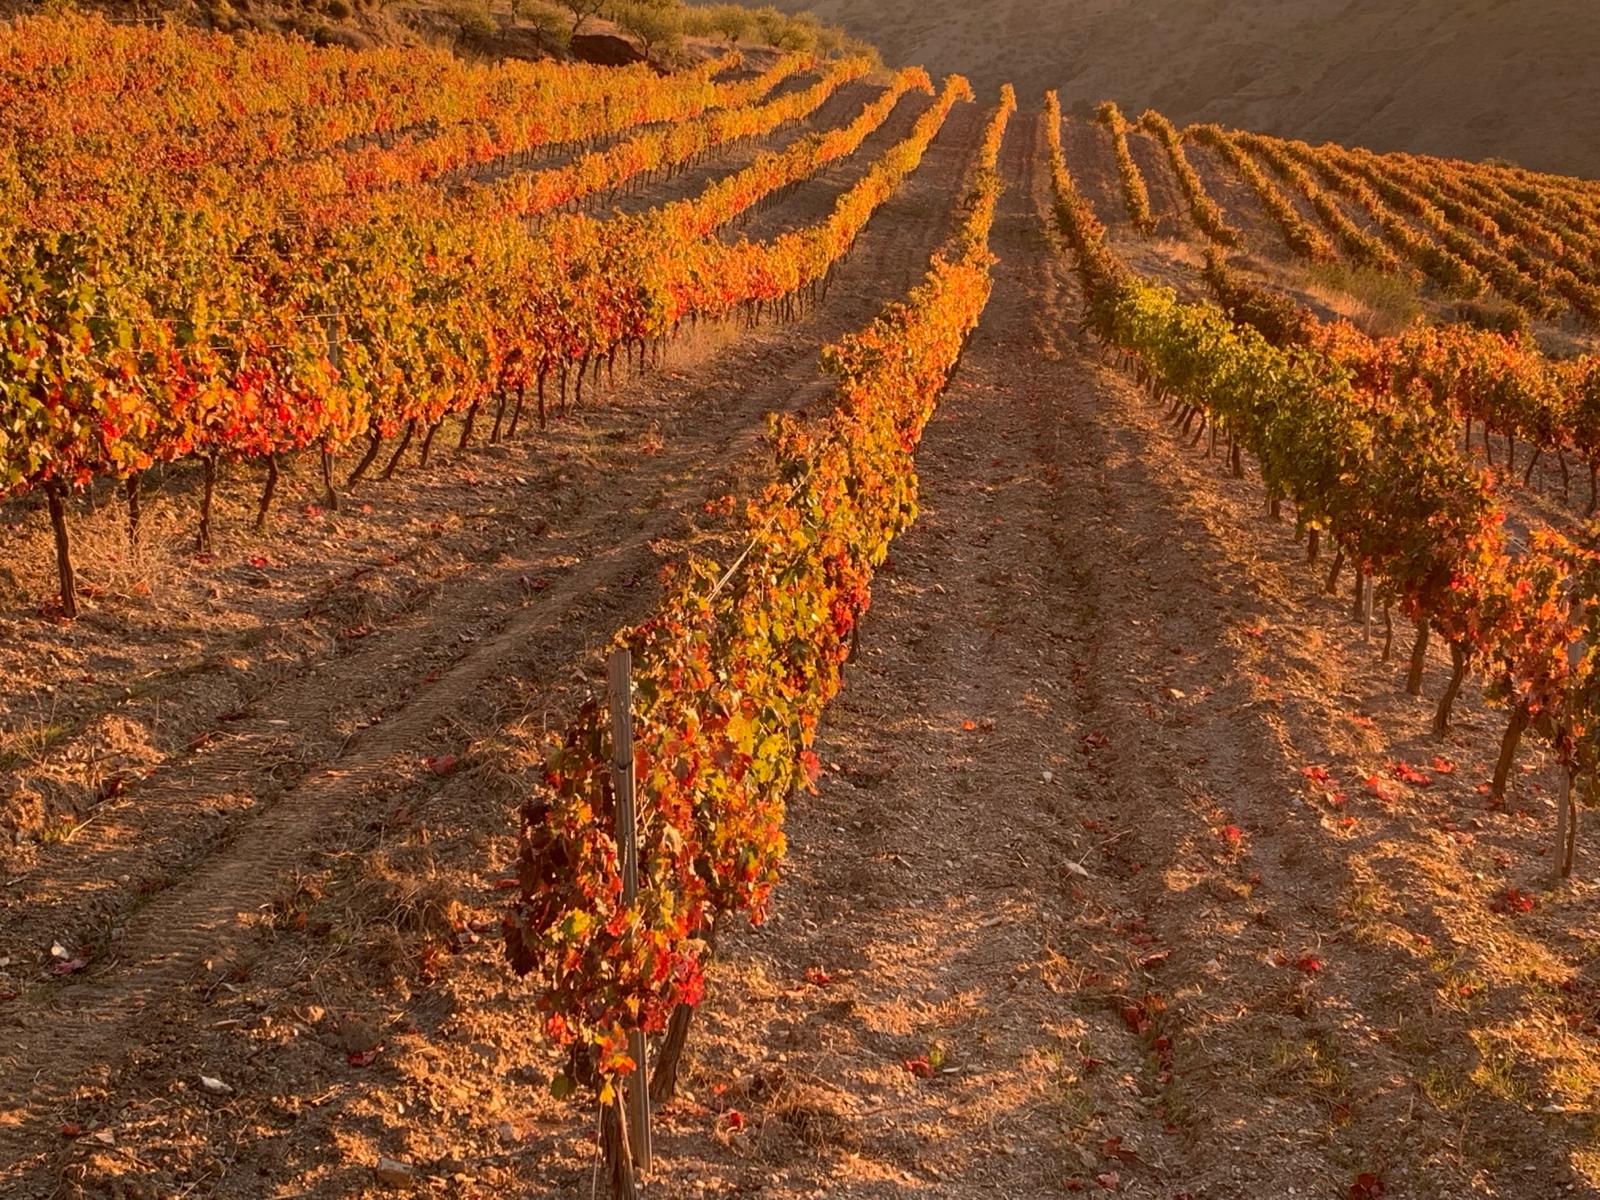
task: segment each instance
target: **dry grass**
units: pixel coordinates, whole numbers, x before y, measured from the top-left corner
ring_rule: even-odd
[[[1346,318],[1369,335],[1382,337],[1396,335],[1423,315],[1423,307],[1415,285],[1402,277],[1345,264],[1325,265],[1310,268],[1305,286],[1306,293],[1320,304]]]

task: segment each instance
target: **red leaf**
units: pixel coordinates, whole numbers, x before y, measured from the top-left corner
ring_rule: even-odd
[[[496,880],[492,886],[497,890],[510,890],[519,887],[519,880],[514,877],[504,877]]]
[[[746,1126],[746,1118],[740,1110],[730,1109],[721,1114],[729,1129],[733,1131],[743,1130]]]
[[[1396,762],[1391,765],[1391,771],[1397,778],[1409,784],[1420,787],[1427,787],[1432,785],[1434,779],[1426,773],[1403,762]]]
[[[365,1067],[371,1065],[377,1058],[382,1048],[381,1045],[362,1051],[351,1051],[347,1053],[347,1063],[353,1067]]]
[[[424,765],[429,772],[436,776],[443,777],[450,775],[460,767],[460,757],[453,753],[424,759]]]
[[[1300,956],[1295,962],[1295,966],[1304,973],[1315,974],[1322,969],[1322,961],[1316,955],[1307,953]]]
[[[51,974],[57,976],[63,976],[77,973],[85,969],[88,964],[86,959],[82,957],[75,957],[70,959],[55,963],[50,969]]]
[[[74,1123],[65,1123],[60,1128],[60,1136],[70,1139],[79,1137],[85,1132],[81,1125]]]
[[[1454,772],[1456,768],[1456,764],[1452,761],[1441,756],[1434,756],[1431,763],[1433,769],[1440,774],[1449,774]]]
[[[1391,788],[1376,774],[1365,777],[1362,784],[1369,794],[1383,801],[1389,801],[1393,799],[1394,794]]]
[[[933,1069],[926,1055],[915,1058],[904,1060],[903,1065],[915,1078],[930,1078],[933,1074]]]
[[[807,981],[817,987],[829,987],[833,981],[832,977],[819,967],[808,967],[803,974]]]
[[[1125,1023],[1134,1033],[1143,1033],[1148,1027],[1148,1016],[1143,1006],[1137,1005],[1128,1005],[1122,1009],[1121,1014]]]
[[[1114,1171],[1095,1175],[1096,1183],[1103,1189],[1110,1191],[1116,1191],[1120,1183],[1120,1175]]]
[[[1308,779],[1317,782],[1326,783],[1332,780],[1332,774],[1326,767],[1320,766],[1301,767],[1301,774]]]
[[[1245,833],[1238,827],[1231,824],[1223,827],[1217,831],[1219,838],[1231,848],[1239,848],[1245,840]]]
[[[1506,914],[1526,913],[1533,910],[1537,902],[1533,895],[1516,888],[1508,888],[1491,902],[1490,907],[1495,911]]]
[[[1377,1200],[1385,1194],[1386,1189],[1380,1177],[1376,1174],[1364,1172],[1359,1174],[1349,1189],[1349,1200]]]

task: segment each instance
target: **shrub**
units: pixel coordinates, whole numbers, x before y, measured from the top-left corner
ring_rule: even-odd
[[[1467,300],[1458,302],[1454,307],[1453,316],[1456,321],[1484,331],[1497,333],[1508,336],[1531,336],[1531,320],[1526,310],[1515,304],[1502,301]]]

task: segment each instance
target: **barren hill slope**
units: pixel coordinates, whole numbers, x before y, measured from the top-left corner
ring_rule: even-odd
[[[963,71],[984,89],[1010,78],[1030,101],[1042,88],[1059,87],[1069,108],[1112,97],[1133,113],[1153,104],[1178,121],[1210,120],[1280,134],[1474,158],[1497,156],[1545,169],[1600,176],[1600,142],[1591,131],[1600,104],[1600,23],[1590,0],[1206,0],[776,0],[786,10],[810,9],[880,47],[889,62],[920,62],[937,71]]]

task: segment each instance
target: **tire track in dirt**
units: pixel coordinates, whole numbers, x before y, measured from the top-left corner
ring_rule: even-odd
[[[770,410],[800,406],[829,391],[814,363],[819,343],[864,324],[890,296],[885,281],[921,270],[950,227],[952,185],[975,147],[982,121],[976,105],[956,108],[916,175],[876,215],[838,275],[827,304],[794,325],[772,329],[704,362],[654,378],[683,380],[687,403],[676,406],[675,425],[662,455],[634,458],[606,482],[606,495],[641,493],[650,498],[626,512],[600,502],[561,529],[559,549],[582,564],[552,583],[535,606],[509,605],[494,614],[468,652],[426,687],[228,837],[185,871],[183,879],[130,915],[115,944],[116,960],[56,989],[30,995],[11,1019],[1,1064],[8,1108],[0,1119],[0,1160],[15,1164],[12,1177],[48,1161],[54,1119],[75,1092],[109,1082],[138,1029],[161,1030],[180,1020],[185,987],[203,963],[244,937],[236,918],[269,903],[281,881],[333,824],[378,804],[399,771],[414,771],[417,751],[458,706],[477,701],[506,675],[545,679],[610,637],[624,611],[641,612],[654,588],[637,586],[659,563],[650,542],[669,533],[703,494],[707,463],[718,475],[747,476],[761,455],[762,417]],[[452,633],[455,616],[514,588],[515,578],[545,560],[499,563],[489,577],[467,581],[439,612],[401,636],[416,648]],[[297,699],[348,689],[362,676],[345,661],[343,676],[303,680]],[[292,713],[298,695],[287,690],[274,699],[273,710]],[[357,657],[366,665],[387,653],[376,646]],[[43,1194],[51,1188],[35,1175],[28,1185]]]

